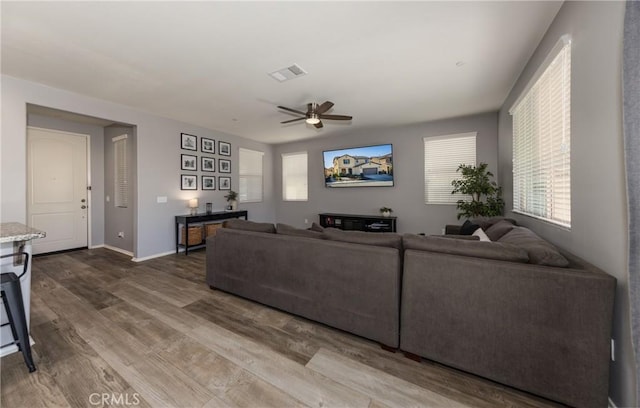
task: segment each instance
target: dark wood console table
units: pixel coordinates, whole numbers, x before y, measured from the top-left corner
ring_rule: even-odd
[[[175,216],[176,244],[176,253],[178,253],[180,247],[185,247],[185,255],[188,255],[189,249],[194,249],[204,247],[206,242],[195,245],[187,245],[189,242],[189,224],[199,224],[203,223],[243,217],[246,221],[248,216],[248,211],[244,210],[239,211],[228,211],[214,212],[209,214],[203,213],[192,215],[183,215]],[[185,229],[185,236],[184,243],[180,244],[180,227],[181,223]]]
[[[397,217],[392,216],[388,217],[369,215],[339,214],[333,213],[323,213],[318,215],[321,227],[329,227],[338,228],[344,230],[355,230],[371,232],[396,232],[396,227]]]

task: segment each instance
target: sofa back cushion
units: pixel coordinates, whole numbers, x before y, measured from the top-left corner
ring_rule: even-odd
[[[238,219],[230,219],[223,222],[223,228],[236,229],[248,231],[259,232],[272,233],[276,233],[276,230],[273,224],[269,223],[261,223]]]
[[[345,231],[334,228],[325,228],[323,233],[326,239],[337,241],[360,244],[387,247],[402,250],[402,237],[395,233],[386,233],[355,231]]]
[[[286,224],[278,223],[276,227],[277,234],[293,236],[313,238],[320,239],[325,239],[323,233],[311,230],[303,229],[299,229],[292,226]]]
[[[516,226],[497,241],[500,243],[507,243],[515,245],[527,251],[529,257],[530,263],[535,264],[548,266],[563,267],[569,266],[568,260],[550,243],[546,241],[527,228]]]
[[[412,234],[406,234],[402,236],[404,249],[407,250],[411,249],[443,253],[447,254],[482,258],[506,261],[526,263],[529,259],[526,251],[514,245],[503,243],[472,240],[460,240],[444,238],[436,236],[429,236],[425,237]]]

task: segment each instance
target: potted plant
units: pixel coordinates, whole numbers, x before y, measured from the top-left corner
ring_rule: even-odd
[[[504,207],[504,201],[502,197],[502,191],[495,181],[491,180],[494,175],[487,169],[488,163],[481,163],[476,166],[462,164],[458,167],[457,171],[462,173],[462,178],[455,180],[451,183],[454,188],[452,194],[459,193],[467,195],[471,197],[471,201],[462,199],[457,201],[458,219],[463,217],[470,218],[481,216],[497,216],[502,215]]]
[[[236,210],[237,208],[237,203],[238,193],[232,190],[230,190],[228,194],[224,196],[229,204],[228,207],[231,210]]]
[[[389,217],[391,213],[393,211],[391,208],[387,207],[382,207],[381,206],[380,211],[383,217]]]

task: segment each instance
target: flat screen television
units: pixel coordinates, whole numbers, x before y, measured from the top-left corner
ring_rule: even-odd
[[[331,188],[362,187],[388,187],[394,185],[393,159],[393,151],[392,144],[377,145],[324,151],[323,155],[325,186]]]

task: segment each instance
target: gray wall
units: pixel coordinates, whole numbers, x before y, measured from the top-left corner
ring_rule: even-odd
[[[89,238],[89,247],[98,246],[104,244],[104,230],[105,226],[104,221],[104,176],[103,143],[104,129],[100,126],[73,122],[61,119],[48,117],[34,114],[27,114],[27,124],[31,126],[83,134],[89,135],[90,151],[90,169],[91,185],[92,189],[89,196],[89,202],[91,218],[90,220],[91,230]]]
[[[136,160],[136,141],[134,128],[125,126],[109,126],[104,128],[104,173],[105,197],[103,201],[105,209],[104,215],[105,225],[104,241],[107,245],[119,248],[132,253],[134,252],[135,208],[135,177],[134,172]],[[127,208],[115,207],[115,153],[113,138],[124,134],[127,134],[127,156],[129,175],[129,194],[130,200]],[[125,237],[118,237],[118,232],[123,232]]]
[[[229,142],[232,146],[232,181],[234,190],[238,188],[238,147],[244,147],[265,152],[264,169],[265,179],[264,188],[265,194],[263,203],[240,204],[239,208],[248,210],[250,219],[274,221],[274,212],[272,176],[273,172],[272,147],[261,143],[142,112],[129,107],[26,81],[3,75],[1,93],[1,142],[0,201],[2,205],[0,216],[1,221],[26,222],[26,137],[27,117],[26,108],[28,103],[134,125],[136,129],[137,152],[134,170],[137,174],[136,211],[134,234],[134,255],[139,259],[175,251],[174,215],[187,213],[186,200],[194,196],[194,192],[180,191],[180,133],[183,132]],[[212,201],[217,209],[224,208],[224,192],[219,191],[207,192],[198,189],[197,194],[201,203]],[[168,203],[156,203],[157,196],[168,197]]]
[[[512,90],[499,113],[499,171],[505,191],[506,202],[510,207],[512,202],[512,122],[508,111],[550,50],[564,33],[572,36],[572,99],[571,114],[572,228],[568,230],[524,216],[512,214],[520,223],[530,227],[546,238],[593,263],[618,279],[613,336],[616,341],[616,360],[611,366],[610,395],[616,406],[636,406],[633,389],[635,371],[630,336],[626,262],[627,230],[625,182],[623,160],[621,77],[622,38],[624,2],[565,2],[560,11]]]
[[[356,132],[346,132],[335,136],[279,145],[274,149],[275,173],[276,221],[300,227],[305,227],[305,218],[310,223],[317,220],[320,212],[330,212],[379,215],[379,208],[383,206],[391,207],[398,218],[398,232],[423,232],[438,235],[447,223],[457,223],[455,205],[425,205],[424,200],[424,137],[477,131],[477,160],[489,163],[490,169],[497,175],[497,113],[487,113],[477,115],[406,126],[370,129]],[[323,150],[328,150],[385,143],[393,143],[395,186],[391,187],[374,187],[333,189],[324,187],[322,155]],[[305,202],[283,202],[282,197],[281,154],[308,151],[309,200]]]

